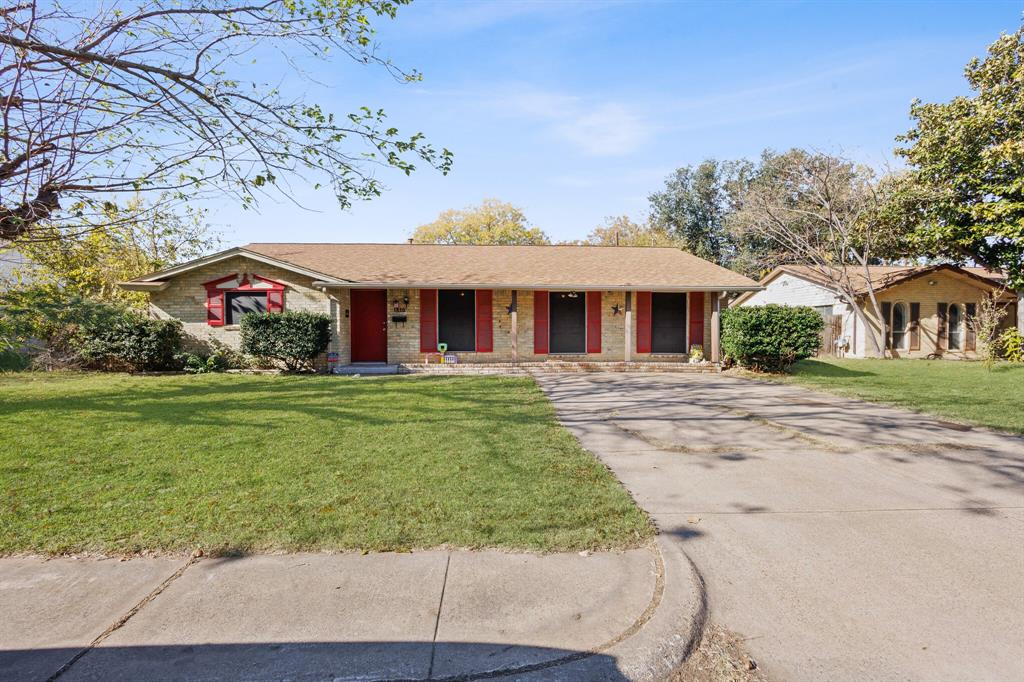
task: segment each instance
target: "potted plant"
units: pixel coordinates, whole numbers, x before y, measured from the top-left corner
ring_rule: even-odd
[[[703,347],[700,345],[693,345],[690,350],[689,356],[689,360],[691,364],[701,364],[704,360],[704,356]]]

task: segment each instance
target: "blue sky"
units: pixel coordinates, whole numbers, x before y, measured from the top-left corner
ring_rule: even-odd
[[[398,85],[385,72],[343,60],[305,64],[310,79],[289,79],[291,90],[342,114],[363,105],[385,108],[392,123],[407,133],[423,131],[431,142],[455,152],[455,169],[446,177],[426,168],[409,176],[385,172],[377,175],[389,188],[382,197],[340,211],[331,192],[293,183],[290,192],[308,211],[286,201],[263,201],[257,213],[226,203],[214,205],[209,222],[224,233],[226,246],[255,241],[401,241],[446,208],[461,208],[492,196],[521,206],[531,221],[556,239],[580,238],[607,216],[627,214],[640,219],[647,209],[647,197],[674,168],[710,158],[756,157],[762,149],[801,146],[838,152],[879,167],[892,163],[893,137],[907,129],[910,100],[942,101],[967,92],[962,68],[1001,33],[1017,30],[1024,8],[1020,2],[765,2],[761,3],[420,1],[378,27],[381,54],[425,74],[422,84]]]

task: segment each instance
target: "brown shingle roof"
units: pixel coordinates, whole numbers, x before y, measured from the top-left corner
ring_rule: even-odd
[[[345,281],[360,284],[389,284],[397,286],[479,286],[537,288],[640,288],[657,289],[676,288],[748,290],[761,288],[753,280],[675,248],[650,247],[546,246],[481,246],[417,244],[253,243],[241,249]]]

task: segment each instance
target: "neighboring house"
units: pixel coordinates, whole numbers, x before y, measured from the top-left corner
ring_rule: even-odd
[[[228,250],[121,284],[125,289],[149,292],[153,315],[181,320],[194,345],[215,341],[238,346],[240,317],[247,311],[303,310],[324,312],[332,318],[331,360],[338,364],[371,363],[409,364],[436,361],[438,343],[444,343],[458,363],[500,363],[557,360],[613,362],[632,361],[684,362],[692,345],[702,345],[709,360],[718,361],[718,310],[724,295],[760,289],[753,280],[674,248],[574,246],[482,246],[410,244],[333,244],[263,243]]]
[[[0,249],[0,292],[19,284],[30,284],[33,280],[32,271],[35,264],[18,251],[13,249]]]
[[[999,291],[1007,313],[1000,324],[1003,328],[1018,325],[1018,295],[1004,290],[1002,275],[984,269],[949,265],[929,266],[873,266],[869,268],[870,280],[884,317],[886,345],[890,355],[896,357],[917,357],[940,356],[946,358],[971,359],[977,357],[976,332],[968,321],[975,315],[982,296]],[[826,318],[826,343],[835,347],[822,349],[826,353],[836,352],[854,357],[870,357],[871,349],[863,319],[859,318],[820,272],[809,266],[784,266],[775,269],[761,281],[763,291],[744,293],[729,305],[744,306],[775,304],[812,306]],[[877,330],[880,326],[867,295],[868,288],[863,274],[854,274],[859,305],[869,323]]]

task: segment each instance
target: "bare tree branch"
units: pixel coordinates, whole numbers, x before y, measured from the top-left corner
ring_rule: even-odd
[[[226,194],[250,206],[270,191],[291,199],[286,183],[290,179],[333,187],[341,206],[379,195],[383,189],[371,169],[385,166],[409,175],[420,161],[445,173],[451,168],[451,153],[426,144],[419,133],[403,138],[380,111],[367,108],[340,117],[283,91],[282,87],[252,81],[252,55],[269,47],[284,57],[285,68],[295,69],[292,57],[300,54],[319,58],[338,53],[358,64],[376,64],[400,81],[418,80],[418,73],[402,71],[378,55],[372,41],[372,19],[393,17],[405,0],[266,0],[242,4],[226,0],[115,0],[101,5],[38,0],[10,6],[0,11],[0,238],[25,238],[44,221],[110,216],[105,208],[120,192],[163,192],[166,200],[179,202],[214,193]]]

